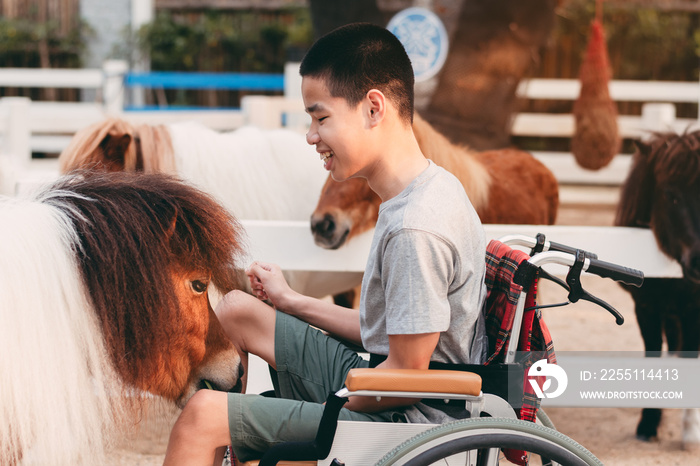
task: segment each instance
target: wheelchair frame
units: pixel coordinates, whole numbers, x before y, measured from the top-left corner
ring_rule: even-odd
[[[317,460],[318,466],[352,466],[427,465],[458,454],[459,464],[479,466],[497,465],[502,448],[521,450],[540,455],[546,465],[603,465],[591,452],[573,440],[557,431],[541,408],[537,418],[543,425],[518,419],[514,409],[506,400],[498,396],[481,392],[480,377],[477,390],[473,384],[475,374],[457,371],[361,369],[352,369],[346,380],[346,387],[329,396],[316,439],[311,442],[284,443],[267,451],[258,465],[292,464],[287,460]],[[623,322],[622,316],[611,306],[586,292],[580,286],[580,272],[587,272],[640,287],[644,278],[642,272],[599,260],[591,253],[546,240],[542,234],[534,238],[521,235],[509,235],[499,239],[503,244],[531,248],[529,263],[538,268],[543,277],[553,280],[569,290],[569,302],[586,299],[602,306],[615,316],[618,324]],[[350,396],[427,398],[464,401],[471,418],[441,424],[405,424],[337,421],[338,412]],[[505,363],[514,363],[528,293],[523,289],[519,296],[505,357]],[[543,271],[541,267],[546,264],[558,264],[568,267],[570,272],[565,283]],[[366,432],[362,448],[348,440]],[[446,385],[451,385],[450,391],[443,390]],[[482,417],[485,412],[491,417]]]

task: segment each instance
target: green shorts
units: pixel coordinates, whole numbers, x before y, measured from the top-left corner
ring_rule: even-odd
[[[289,441],[306,441],[314,439],[324,408],[322,404],[329,394],[343,388],[348,370],[357,367],[368,367],[368,362],[346,346],[305,323],[279,311],[276,315],[275,341],[276,375],[273,380],[277,397],[273,398],[258,395],[229,393],[228,398],[228,414],[232,448],[238,459],[244,461],[260,458],[261,454],[274,444]],[[342,408],[339,418],[343,420],[392,422],[406,422],[400,410],[369,414],[350,411]]]

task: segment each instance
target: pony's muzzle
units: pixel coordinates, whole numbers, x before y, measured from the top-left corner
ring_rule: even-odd
[[[245,371],[242,363],[239,363],[237,370],[237,376],[235,377],[236,383],[232,386],[225,386],[215,381],[209,380],[204,378],[200,380],[197,387],[199,389],[197,390],[206,389],[229,392],[232,393],[240,393],[242,390],[242,379],[244,375]]]
[[[345,241],[350,232],[350,228],[340,228],[338,223],[332,214],[327,213],[321,217],[315,215],[311,217],[311,229],[314,239],[315,244],[326,249],[338,249]]]

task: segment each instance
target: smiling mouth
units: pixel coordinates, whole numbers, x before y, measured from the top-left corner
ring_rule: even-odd
[[[319,153],[320,159],[323,162],[324,166],[327,166],[328,162],[333,156],[334,155],[333,151],[326,151],[328,152],[323,152]]]

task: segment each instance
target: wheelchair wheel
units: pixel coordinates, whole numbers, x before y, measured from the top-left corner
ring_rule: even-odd
[[[537,419],[543,426],[556,430],[556,428],[553,422],[541,407],[537,412]]]
[[[464,464],[475,465],[498,464],[498,449],[507,448],[522,450],[541,456],[564,466],[602,466],[601,462],[585,448],[570,438],[552,429],[529,422],[515,419],[495,418],[477,418],[457,421],[435,427],[413,437],[389,452],[378,462],[376,466],[402,465],[411,466],[423,466],[435,464]],[[439,461],[461,454],[457,463],[450,461]]]

